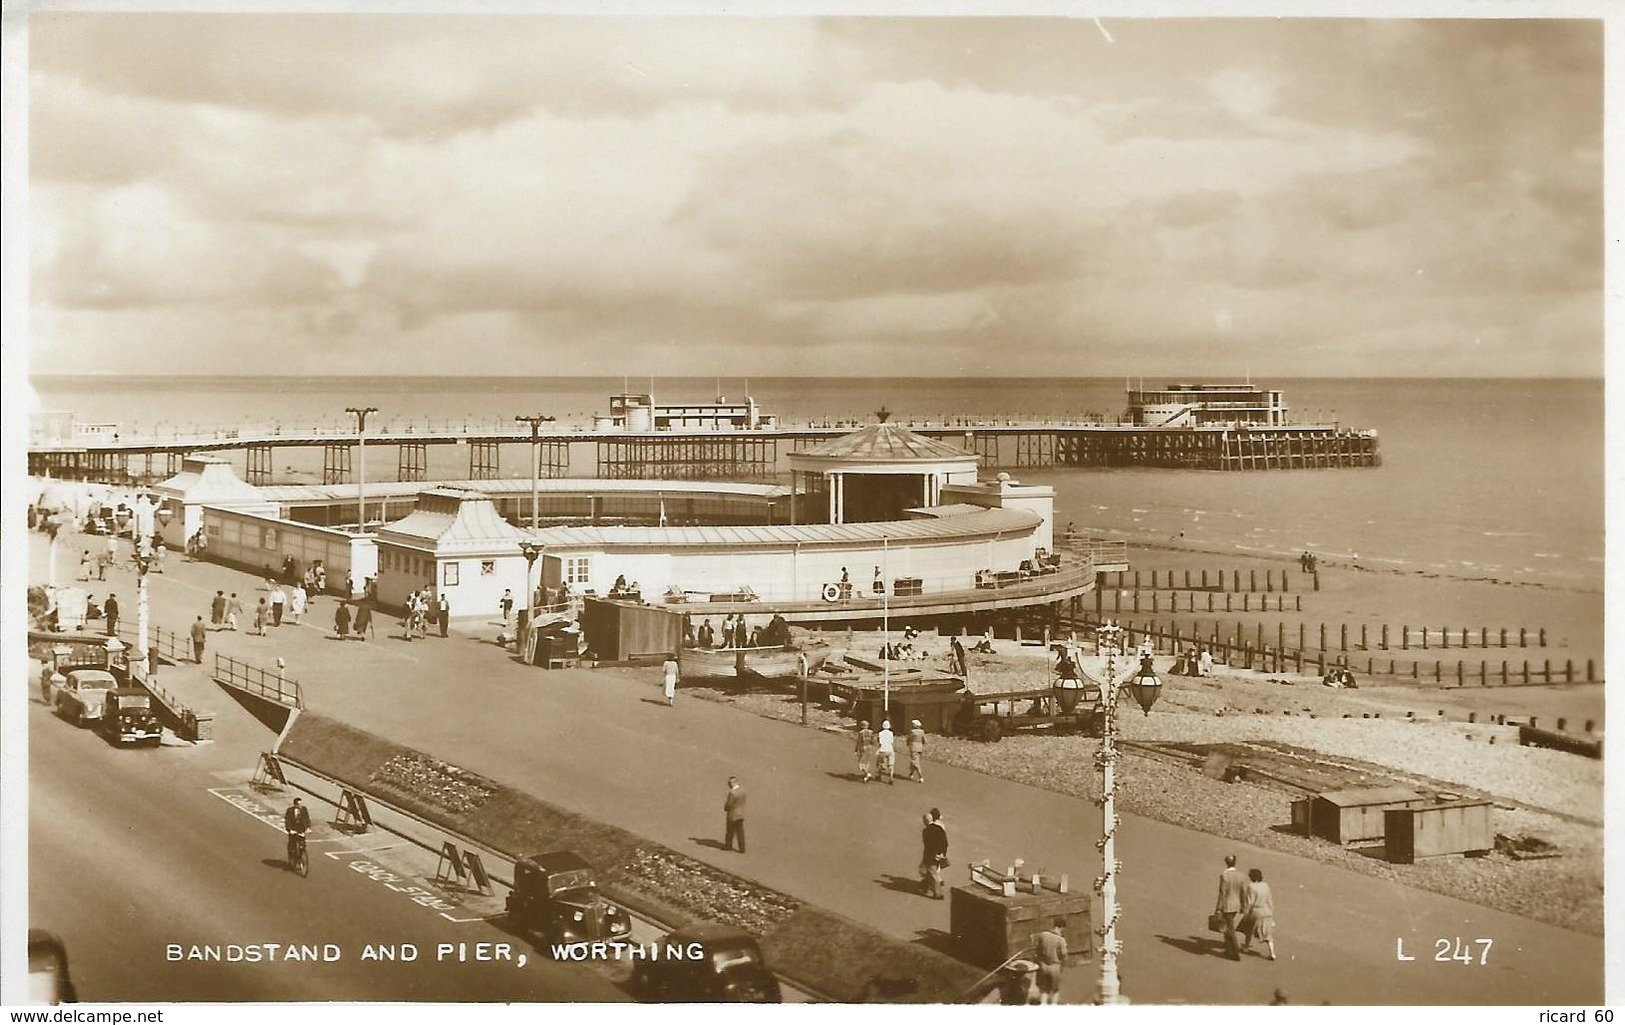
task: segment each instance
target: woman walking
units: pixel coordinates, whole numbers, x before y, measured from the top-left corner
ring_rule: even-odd
[[[1276,960],[1273,900],[1269,885],[1264,881],[1262,870],[1253,867],[1248,874],[1249,881],[1244,887],[1242,897],[1242,923],[1243,945],[1248,948],[1255,939],[1267,945],[1269,960]]]
[[[294,624],[299,624],[306,609],[307,599],[307,592],[303,584],[296,584],[292,590],[291,599],[291,617]]]

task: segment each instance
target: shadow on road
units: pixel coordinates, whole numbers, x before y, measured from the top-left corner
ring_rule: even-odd
[[[649,704],[667,708],[667,702],[663,699],[645,698],[640,699],[641,703]]]
[[[726,850],[730,849],[724,843],[713,838],[689,837],[690,841],[700,846],[718,850]]]
[[[284,858],[263,858],[261,861],[263,865],[274,868],[282,872],[289,872],[293,871],[293,866]]]
[[[1168,945],[1187,953],[1203,956],[1223,956],[1224,950],[1222,938],[1216,940],[1201,936],[1173,937],[1157,934],[1156,939]]]
[[[889,890],[923,897],[923,885],[920,879],[914,876],[903,876],[890,873],[884,873],[874,881],[884,888]]]
[[[864,777],[860,773],[852,772],[844,772],[826,771],[826,775],[832,778],[848,782],[863,782]]]

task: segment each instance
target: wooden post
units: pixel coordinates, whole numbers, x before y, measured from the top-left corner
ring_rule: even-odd
[[[1543,661],[1543,674],[1542,679],[1545,684],[1550,685],[1552,679],[1551,662],[1549,658]]]
[[[1509,665],[1507,660],[1501,660],[1501,670],[1500,674],[1502,687],[1508,685],[1509,679]]]
[[[1590,683],[1595,682],[1594,671],[1594,664],[1592,659],[1588,659],[1586,662],[1586,682]]]
[[[1301,595],[1295,595],[1295,610],[1301,612],[1302,610],[1301,599]]]
[[[1137,569],[1134,573],[1134,586],[1135,590],[1138,590],[1141,584],[1140,573]]]
[[[1565,717],[1559,717],[1557,721],[1557,729],[1560,731],[1566,731],[1567,727],[1567,721]]]
[[[1188,607],[1188,611],[1193,613],[1196,611],[1195,604],[1194,591],[1187,591]]]
[[[1114,590],[1114,611],[1120,613],[1122,610],[1122,591],[1120,588]]]
[[[1487,686],[1488,682],[1487,669],[1487,661],[1481,659],[1480,668],[1480,686]]]
[[[1136,613],[1140,612],[1140,592],[1136,589],[1133,593],[1133,606],[1132,611]]]
[[[1324,678],[1326,674],[1325,661],[1325,652],[1322,650],[1317,656],[1317,675]]]
[[[1151,611],[1155,613],[1159,612],[1159,592],[1154,589],[1151,593]]]
[[[1539,646],[1543,648],[1547,646],[1546,635],[1546,629],[1543,627],[1539,629]]]
[[[1359,646],[1361,650],[1369,650],[1367,631],[1367,625],[1362,623],[1360,628],[1361,632]]]
[[[1262,650],[1264,647],[1264,628],[1262,622],[1257,624],[1257,646]]]
[[[1191,575],[1189,569],[1184,569],[1184,585],[1185,589],[1189,590],[1191,586]]]
[[[1257,592],[1256,570],[1249,570],[1249,592]]]
[[[1426,626],[1421,628],[1422,642],[1421,646],[1423,650],[1427,650],[1429,646],[1429,634],[1430,632]]]
[[[1284,623],[1278,623],[1277,638],[1277,647],[1284,652],[1286,646],[1285,641]]]
[[[1488,648],[1488,638],[1487,627],[1481,626],[1480,632],[1481,634],[1481,639],[1480,648]]]
[[[1232,611],[1232,597],[1231,593],[1227,591],[1225,594],[1225,611],[1228,613]]]
[[[1281,580],[1281,589],[1283,593],[1289,593],[1288,576],[1288,572],[1283,569]]]
[[[1294,656],[1295,670],[1298,674],[1302,675],[1303,663],[1303,652],[1301,648],[1296,651]]]
[[[1388,650],[1389,646],[1389,627],[1384,623],[1381,627],[1380,650]]]
[[[1572,684],[1574,681],[1574,667],[1572,659],[1565,659],[1565,682]]]
[[[1347,624],[1340,624],[1340,651],[1348,651],[1348,631]]]
[[[1240,591],[1239,582],[1239,570],[1232,570],[1232,591]]]
[[[1306,625],[1300,622],[1298,630],[1298,648],[1301,650],[1306,648]]]
[[[1434,677],[1435,682],[1442,682],[1442,662],[1436,659]]]
[[[1412,675],[1413,679],[1419,679],[1419,663],[1413,660],[1412,667]]]
[[[1214,605],[1213,592],[1209,590],[1206,594],[1207,611],[1210,613],[1214,611]]]
[[[1244,607],[1244,612],[1250,612],[1250,593],[1243,593]]]
[[[1524,685],[1529,685],[1531,677],[1529,660],[1523,660],[1523,667],[1522,676]]]
[[[1402,628],[1402,650],[1409,650],[1410,637],[1408,625],[1404,625]]]
[[[1505,627],[1499,629],[1499,638],[1500,642],[1499,646],[1504,649],[1507,647],[1507,631]]]
[[[1456,677],[1457,675],[1457,686],[1460,687],[1464,685],[1464,666],[1462,661],[1458,659]]]
[[[1273,593],[1274,589],[1273,583],[1274,578],[1272,569],[1266,569],[1266,593]]]
[[[1525,627],[1519,627],[1519,647],[1522,648],[1527,647],[1527,632]]]
[[[1319,578],[1318,569],[1313,572],[1313,590],[1317,592],[1320,591],[1320,578]]]
[[[1323,651],[1327,648],[1326,637],[1326,625],[1323,621],[1319,627],[1319,641],[1318,648]]]

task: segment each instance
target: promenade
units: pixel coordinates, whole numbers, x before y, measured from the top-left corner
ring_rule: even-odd
[[[854,781],[850,738],[773,721],[680,694],[675,709],[658,701],[658,670],[536,670],[492,642],[501,624],[477,619],[453,628],[451,637],[404,641],[394,619],[377,619],[377,640],[340,642],[330,637],[335,599],[321,597],[298,626],[287,623],[264,637],[212,632],[208,649],[266,667],[280,656],[303,686],[307,707],[462,766],[902,937],[940,945],[949,930],[948,903],[922,899],[913,891],[921,812],[934,805],[943,810],[950,837],[950,882],[964,882],[966,863],[986,857],[999,865],[1021,857],[1086,889],[1098,871],[1099,810],[1087,801],[927,762],[927,784],[865,785]],[[1603,997],[1603,941],[1446,897],[1125,814],[1119,832],[1123,991],[1136,1002],[1266,1003],[1278,987],[1296,1004],[1596,1003]],[[1225,961],[1204,929],[1223,855],[1234,852],[1244,867],[1262,868],[1276,896],[1279,960]],[[265,584],[245,573],[173,557],[164,575],[151,577],[153,623],[183,631],[217,589],[236,590],[251,608]],[[225,692],[208,683],[202,667],[165,667],[163,684],[221,712],[222,742],[253,751],[253,730]],[[750,795],[747,855],[722,851],[722,797],[729,774],[739,774]],[[1067,973],[1063,997],[1087,1003],[1094,990],[1096,962],[1080,962]],[[98,598],[115,589],[129,618],[135,610],[134,574],[122,568],[105,583],[86,584]],[[1433,960],[1440,939],[1453,949],[1457,938],[1473,951],[1474,964]],[[57,579],[71,581],[78,537],[63,534]],[[44,579],[45,537],[30,534],[31,580]],[[1479,938],[1493,940],[1485,964],[1478,964]]]

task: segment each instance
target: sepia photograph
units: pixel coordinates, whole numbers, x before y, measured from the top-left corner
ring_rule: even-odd
[[[1237,1018],[1252,1006],[1518,1006],[1521,1021],[1606,1023],[1606,300],[1605,184],[1605,37],[1603,7],[1237,14],[1198,7],[1151,16],[1070,6],[817,8],[159,9],[6,6],[6,83],[3,943],[5,1005],[301,1005],[332,1021],[351,1004],[619,1004],[640,1018],[677,1003],[1212,1005]]]

